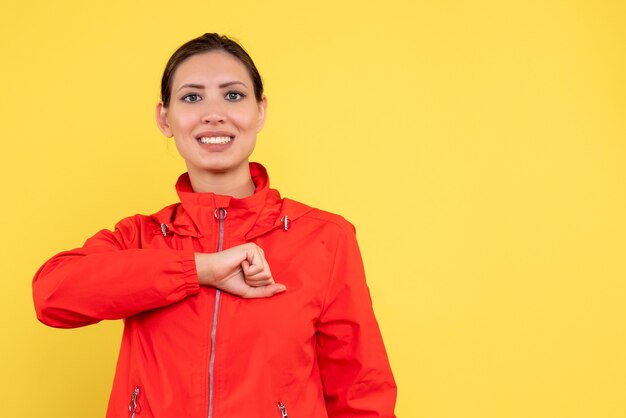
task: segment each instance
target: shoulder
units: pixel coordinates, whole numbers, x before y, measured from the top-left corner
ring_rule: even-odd
[[[355,228],[353,224],[340,215],[330,212],[319,209],[315,209],[304,216],[314,221],[315,221],[333,226],[345,233],[354,234],[355,232]]]
[[[309,206],[300,202],[299,202],[286,198],[283,201],[283,205],[284,213],[288,214],[291,212],[295,213],[295,218],[301,222],[305,222],[315,224],[319,227],[322,227],[335,230],[339,233],[354,235],[355,233],[355,228],[353,224],[340,215],[327,211]]]
[[[116,223],[115,228],[117,230],[130,232],[132,230],[142,230],[149,226],[159,226],[159,223],[156,218],[152,215],[139,214],[135,214],[122,219]]]
[[[173,222],[180,214],[181,202],[176,202],[178,203],[171,204],[165,207],[149,216],[143,215],[135,215],[139,219],[145,222],[151,222],[155,224],[169,224]]]
[[[149,235],[161,233],[159,225],[168,223],[167,219],[172,219],[179,204],[172,204],[151,215],[139,214],[135,214],[124,218],[116,223],[113,233],[118,236],[120,240],[128,245],[141,239],[142,236],[147,233]]]

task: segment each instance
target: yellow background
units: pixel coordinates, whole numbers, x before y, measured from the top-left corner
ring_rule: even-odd
[[[172,143],[161,137],[153,121],[161,70],[172,51],[186,40],[211,30],[226,33],[240,40],[255,59],[266,82],[270,116],[253,157],[268,167],[273,184],[282,194],[341,214],[356,224],[377,313],[399,388],[397,416],[439,418],[626,417],[626,3],[622,1],[310,1],[102,1],[4,1],[0,7],[0,134],[2,193],[0,310],[0,417],[103,417],[122,325],[110,322],[71,331],[46,328],[35,320],[29,284],[38,266],[56,252],[81,245],[86,237],[130,214],[154,212],[175,199],[173,184],[184,168]]]

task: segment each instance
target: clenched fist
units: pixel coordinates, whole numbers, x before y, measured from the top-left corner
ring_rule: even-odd
[[[253,243],[247,243],[216,253],[195,253],[196,268],[200,284],[213,287],[243,298],[255,298],[270,297],[287,289],[284,285],[275,283],[263,251],[260,247]]]

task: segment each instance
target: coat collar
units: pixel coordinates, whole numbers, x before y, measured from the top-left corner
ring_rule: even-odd
[[[180,235],[201,237],[213,234],[218,225],[216,221],[215,212],[218,208],[226,208],[229,235],[241,237],[248,240],[265,233],[278,227],[282,227],[284,223],[284,216],[287,215],[290,221],[313,209],[287,199],[282,199],[278,191],[269,187],[269,177],[266,170],[260,163],[250,163],[250,173],[256,188],[254,195],[241,199],[212,193],[197,193],[193,191],[187,172],[180,176],[176,184],[176,190],[180,199],[180,203],[169,206],[151,216],[159,224],[166,225],[167,231]]]

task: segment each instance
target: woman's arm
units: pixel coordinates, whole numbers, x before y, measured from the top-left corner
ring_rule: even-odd
[[[86,241],[83,247],[59,253],[46,262],[35,275],[33,282],[33,295],[38,319],[49,326],[65,328],[77,327],[95,323],[105,319],[121,319],[140,312],[174,303],[199,292],[199,283],[196,271],[194,252],[139,248],[139,217],[129,217],[117,224],[114,231],[102,230]]]
[[[118,223],[114,231],[103,230],[88,240],[83,247],[57,254],[40,268],[33,281],[33,294],[38,320],[50,326],[64,328],[78,327],[95,323],[105,319],[116,319],[125,318],[147,310],[166,306],[198,293],[200,285],[215,287],[238,296],[249,298],[268,297],[285,290],[284,286],[274,282],[262,250],[254,244],[245,244],[217,253],[201,253],[164,249],[142,249],[139,244],[140,228],[138,217],[130,217]]]
[[[396,396],[396,387],[378,326],[373,312],[369,291],[366,284],[362,261],[353,228],[343,227],[343,233],[340,237],[324,309],[318,324],[317,343],[317,352],[329,418],[345,418],[370,417],[393,418]]]

